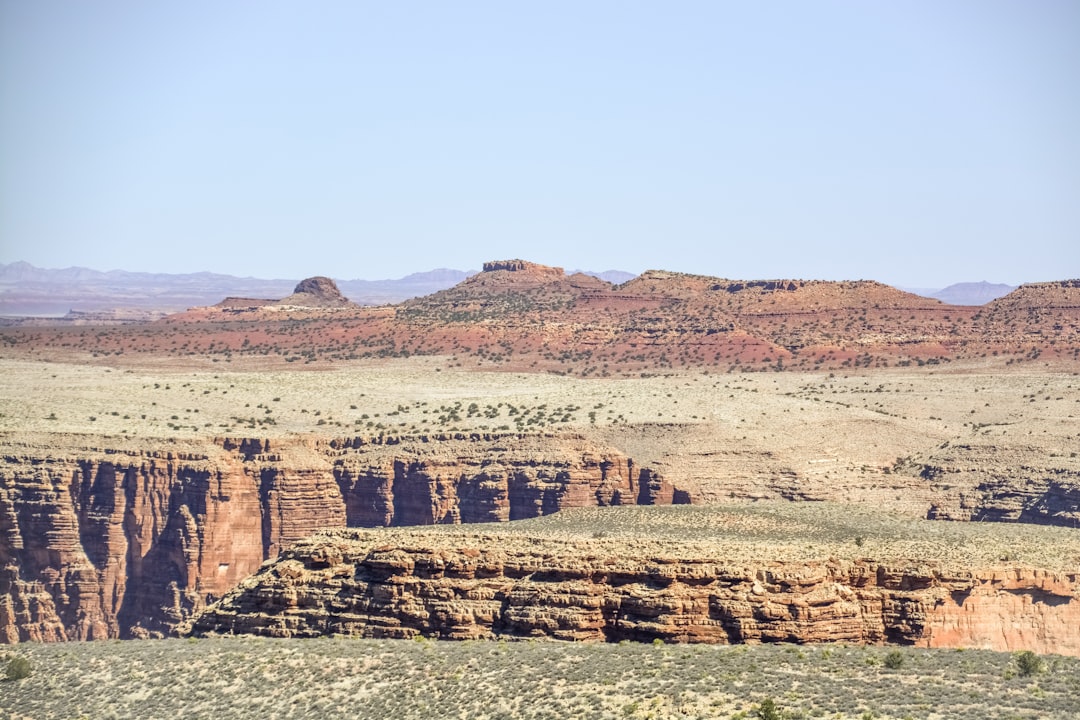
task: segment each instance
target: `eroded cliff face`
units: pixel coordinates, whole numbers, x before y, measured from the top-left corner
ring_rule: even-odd
[[[391,439],[283,440],[225,439],[204,443],[173,443],[174,451],[151,450],[120,440],[105,448],[90,445],[102,439],[55,437],[49,445],[9,442],[0,469],[0,642],[78,640],[167,634],[294,542],[322,528],[492,521],[534,517],[577,506],[672,502],[675,490],[613,449],[598,446],[576,436],[562,436],[557,443],[539,436],[456,435],[405,440]]]
[[[0,472],[0,520],[6,529],[0,542],[0,636],[4,641],[94,639],[162,632],[204,605],[207,597],[219,597],[258,567],[264,559],[258,486],[237,460],[223,451],[214,457],[184,453],[141,453],[85,449],[77,456],[7,456]]]
[[[90,436],[4,436],[0,466],[0,642],[73,640],[168,635],[289,546],[323,528],[429,525],[520,520],[578,507],[698,503],[713,504],[732,499],[790,499],[868,503],[940,518],[1013,520],[1070,526],[1076,524],[1076,478],[1071,457],[1057,457],[1040,468],[1026,468],[1027,451],[1016,457],[1024,478],[988,473],[991,461],[973,454],[975,446],[946,447],[917,461],[904,473],[856,475],[838,481],[793,470],[780,459],[737,452],[694,455],[678,446],[665,456],[647,444],[595,439],[576,434],[452,434],[432,436],[252,439],[228,438],[203,441],[142,441]],[[974,592],[951,619],[942,619],[938,633],[962,633],[982,622],[971,607],[1007,618],[1026,594],[990,599]],[[653,454],[647,466],[632,459],[640,452]],[[750,624],[734,633],[755,634]],[[671,435],[688,432],[672,425]]]
[[[1045,453],[1036,448],[1017,445],[1004,448],[990,440],[948,443],[903,464],[902,470],[919,476],[939,490],[927,514],[931,519],[1034,523],[1080,528],[1080,463],[1075,452]]]
[[[714,557],[637,555],[624,544],[534,539],[504,551],[505,537],[458,537],[450,547],[413,538],[357,533],[311,538],[295,546],[202,614],[194,624],[194,634],[232,633],[294,638],[336,634],[373,638],[491,639],[501,637],[544,637],[569,640],[740,643],[747,642],[834,642],[914,644],[930,647],[977,647],[1080,655],[1080,576],[1029,569],[946,571],[912,563],[890,567],[870,560],[744,564],[729,564]]]

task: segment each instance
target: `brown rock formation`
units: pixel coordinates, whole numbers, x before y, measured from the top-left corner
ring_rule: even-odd
[[[911,562],[888,565],[867,559],[812,562],[731,562],[715,554],[675,552],[664,556],[640,552],[628,544],[529,538],[506,549],[507,538],[463,533],[448,541],[375,532],[353,532],[318,536],[298,544],[197,618],[194,633],[246,633],[280,637],[305,637],[332,634],[377,638],[406,638],[418,635],[448,639],[489,639],[499,637],[545,637],[568,640],[662,640],[666,642],[836,642],[917,644],[932,647],[963,646],[1080,655],[1080,575],[1062,575],[1031,569],[946,571]]]
[[[257,362],[332,361],[421,354],[467,356],[486,366],[603,375],[685,367],[770,370],[887,367],[948,363],[957,360],[1001,363],[1080,360],[1080,280],[1025,285],[982,307],[952,306],[871,281],[733,280],[653,270],[621,285],[520,260],[486,262],[483,271],[448,289],[390,307],[362,308],[345,301],[329,279],[312,278],[299,284],[296,293],[278,302],[231,298],[213,308],[199,308],[155,323],[113,326],[98,331],[74,332],[80,328],[16,327],[5,329],[3,349],[7,357],[27,357],[111,354],[122,348],[125,357],[157,356],[174,351],[179,334],[189,355],[247,357]],[[298,313],[305,318],[302,328],[292,322]]]
[[[258,488],[235,462],[224,456],[211,457],[176,453],[96,451],[85,449],[79,457],[6,457],[0,481],[0,516],[7,531],[0,542],[0,636],[9,642],[28,640],[94,639],[163,631],[204,604],[207,597],[219,596],[258,567],[264,558],[260,533]]]
[[[1080,462],[1073,453],[1052,453],[1037,464],[1032,461],[1040,456],[1038,449],[1015,445],[1005,448],[991,440],[947,443],[916,459],[910,459],[901,469],[920,476],[937,487],[949,489],[948,493],[939,493],[929,510],[928,517],[949,520],[1018,522],[1080,527]]]
[[[558,278],[564,275],[564,268],[547,266],[518,259],[502,261],[492,261],[483,263],[483,272],[488,273],[502,271],[520,273],[537,277],[543,277]]]
[[[261,307],[273,306],[278,301],[271,299],[261,299],[237,297],[229,296],[213,307],[224,310],[250,310]]]
[[[294,542],[326,527],[456,523],[530,518],[577,506],[672,502],[675,490],[619,453],[576,436],[458,435],[438,437],[275,441],[226,439],[208,443],[167,443],[168,451],[121,444],[102,449],[55,437],[51,446],[10,446],[0,466],[0,641],[87,639],[165,634]]]
[[[942,442],[883,473],[871,468],[828,474],[786,452],[717,443],[706,426],[672,424],[608,428],[589,437],[574,433],[535,434],[464,432],[409,436],[193,440],[188,442],[59,435],[3,437],[0,465],[0,638],[5,640],[94,638],[166,633],[291,544],[323,528],[428,525],[521,520],[575,507],[669,504],[720,504],[736,500],[852,501],[940,519],[1013,521],[1075,527],[1080,499],[1079,461],[1068,452],[1049,452],[1046,445],[1007,443],[979,434],[964,442]]]
[[[146,443],[66,436],[5,444],[0,470],[0,641],[57,640],[165,634],[291,544],[323,528],[429,525],[520,520],[575,507],[700,503],[774,499],[863,502],[943,519],[1020,521],[1073,527],[1079,500],[1075,459],[1061,454],[1037,464],[1038,450],[948,443],[888,475],[855,473],[841,482],[795,470],[781,458],[741,450],[703,451],[686,427],[653,428],[658,440],[612,430],[607,441],[576,435],[457,433],[410,437],[288,438]]]
[[[310,309],[359,308],[342,294],[334,281],[328,277],[316,276],[303,280],[295,286],[293,293],[281,300],[229,297],[215,305],[212,309],[233,313],[249,313],[262,309],[278,310],[299,308]],[[197,310],[194,315],[199,315]]]
[[[293,294],[281,300],[277,304],[281,306],[293,306],[315,308],[356,307],[353,303],[343,296],[332,279],[320,276],[316,276],[301,281],[295,288]]]
[[[1005,570],[980,573],[971,582],[957,583],[951,589],[948,598],[942,598],[928,615],[924,624],[924,644],[929,647],[982,647],[998,650],[1013,650],[1026,649],[1041,653],[1080,655],[1080,594],[1077,590],[1078,575],[1063,576],[1035,571]]]

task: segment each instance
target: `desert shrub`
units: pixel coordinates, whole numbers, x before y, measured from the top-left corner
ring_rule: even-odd
[[[1024,676],[1029,676],[1037,674],[1043,671],[1044,667],[1042,659],[1032,651],[1028,650],[1024,650],[1016,653],[1014,656],[1015,663],[1020,674]]]
[[[7,664],[5,672],[5,677],[9,680],[19,680],[28,677],[32,671],[32,666],[30,662],[27,658],[17,655],[10,658]]]
[[[893,649],[886,656],[884,662],[885,667],[892,670],[899,669],[902,665],[904,661],[903,655],[899,650]]]
[[[761,720],[783,720],[783,716],[772,698],[765,698],[755,709],[755,716]]]

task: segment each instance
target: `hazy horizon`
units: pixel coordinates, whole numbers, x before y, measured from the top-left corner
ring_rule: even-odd
[[[978,280],[1009,285],[1080,276],[1080,16],[1080,6],[1063,0],[1026,4],[995,0],[866,5],[842,0],[764,5],[688,1],[674,5],[598,2],[511,6],[493,2],[382,4],[359,2],[150,4],[119,0],[87,4],[62,1],[0,4],[0,262],[174,273],[210,272],[261,279],[324,275],[373,280],[397,278],[432,268],[478,269],[484,261],[516,257],[571,269],[668,270],[731,278],[871,279],[901,287],[932,288]]]
[[[268,277],[249,275],[236,275],[209,270],[195,271],[188,273],[172,273],[165,271],[141,271],[118,268],[104,269],[73,265],[49,268],[37,266],[24,260],[18,260],[7,263],[0,263],[0,265],[8,266],[22,262],[30,265],[36,269],[51,272],[61,272],[73,270],[87,270],[98,273],[106,274],[115,272],[177,275],[200,274],[207,274],[231,277],[241,280],[252,280],[269,282],[280,281],[295,282],[311,276],[290,276]],[[330,273],[316,273],[319,275],[346,282],[391,282],[403,280],[412,276],[443,272],[464,273],[476,273],[481,271],[481,267],[464,268],[439,267],[414,270],[397,277],[378,277],[360,278]],[[976,285],[980,284],[1018,286],[1029,283],[1073,279],[1063,277],[1026,281],[1019,283],[998,283],[986,280],[962,279],[951,281],[939,287],[929,287],[905,285],[892,285],[899,289],[911,292],[936,292],[958,285]],[[742,277],[727,277],[731,280],[774,280],[778,279],[848,281],[855,280],[878,280],[875,278],[862,278],[760,277],[756,278]],[[601,269],[593,268],[563,268],[566,274],[581,272],[599,275],[609,273],[624,273],[632,275],[640,274],[614,267]],[[668,268],[657,267],[645,269],[664,271]],[[529,258],[500,258],[527,260]]]

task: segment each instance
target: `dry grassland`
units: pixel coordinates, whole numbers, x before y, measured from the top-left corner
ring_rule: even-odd
[[[638,506],[571,508],[540,518],[501,523],[392,528],[327,530],[326,535],[354,540],[363,545],[378,546],[476,548],[496,547],[508,553],[535,551],[538,546],[564,557],[625,558],[634,565],[644,558],[692,559],[711,558],[733,567],[756,567],[771,561],[798,563],[848,562],[869,559],[877,563],[958,573],[1033,567],[1056,572],[1075,573],[1080,566],[1080,534],[1075,529],[1027,524],[946,522],[920,519],[884,512],[874,507],[822,502],[761,501],[703,506]]]
[[[761,717],[846,720],[1067,718],[1080,716],[1080,658],[1041,657],[1037,673],[1024,675],[1019,657],[989,651],[867,647],[767,645],[736,646],[605,644],[373,641],[337,638],[279,640],[258,638],[104,642],[19,646],[18,653],[32,661],[33,673],[23,680],[0,682],[0,719],[139,718],[147,720],[181,718],[348,718],[352,720],[427,718],[598,720],[609,718],[719,718],[734,720]],[[759,714],[770,701],[777,715]]]
[[[190,440],[227,436],[276,437],[311,434],[325,437],[418,434],[452,431],[580,431],[606,439],[642,463],[704,451],[766,456],[787,464],[803,476],[827,478],[854,473],[880,473],[899,459],[950,442],[993,443],[1007,458],[1010,447],[1021,447],[1026,454],[1073,457],[1080,448],[1080,375],[1074,372],[1029,369],[989,372],[981,368],[880,370],[856,372],[717,374],[700,372],[622,379],[581,379],[555,375],[467,371],[448,367],[436,357],[353,364],[330,370],[268,372],[119,367],[0,360],[0,434],[88,434],[135,441]]]

